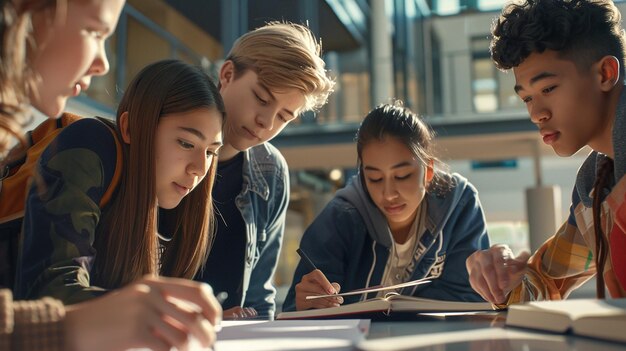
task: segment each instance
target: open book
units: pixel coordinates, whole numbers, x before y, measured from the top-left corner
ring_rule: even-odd
[[[579,299],[552,301],[531,302],[509,306],[505,325],[536,329],[560,333],[569,332],[580,335],[616,341],[626,342],[626,298],[618,299],[599,300],[595,299]]]
[[[376,315],[380,314],[389,315],[393,312],[409,312],[413,313],[428,312],[458,312],[481,311],[491,311],[495,309],[490,303],[484,302],[468,302],[437,300],[401,295],[394,293],[388,293],[384,298],[379,297],[355,303],[334,307],[291,312],[283,312],[277,315],[276,319],[305,319],[352,318],[363,315]]]

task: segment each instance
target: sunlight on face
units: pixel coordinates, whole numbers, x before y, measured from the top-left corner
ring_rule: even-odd
[[[155,140],[156,148],[156,190],[159,207],[170,209],[176,207],[184,197],[190,193],[205,177],[209,168],[216,157],[218,151],[222,144],[222,115],[215,109],[202,108],[188,112],[172,114],[161,117],[157,128]]]
[[[587,72],[581,72],[573,61],[563,58],[555,51],[547,50],[542,53],[532,53],[518,66],[513,69],[516,82],[515,91],[526,106],[531,120],[537,127],[544,143],[552,147],[558,156],[571,156],[587,145],[598,151],[605,153],[612,153],[611,136],[613,111],[609,110],[611,105],[607,101],[607,95],[602,89],[596,64]]]
[[[109,65],[105,50],[105,41],[114,31],[124,4],[126,0],[95,0],[91,1],[67,1],[67,12],[63,14],[54,14],[54,7],[34,13],[32,21],[33,32],[37,49],[29,53],[32,63],[32,67],[39,79],[36,80],[35,92],[31,97],[32,105],[49,117],[57,117],[64,109],[68,98],[79,95],[82,91],[88,89],[93,76],[100,76],[108,73]]]
[[[385,216],[392,231],[405,229],[411,226],[416,214],[417,210],[425,195],[427,185],[424,164],[402,143],[395,138],[387,137],[382,140],[374,140],[365,145],[362,151],[362,163],[365,181],[369,194],[376,205]]]
[[[229,75],[227,66],[221,73],[220,82],[221,86],[220,91],[224,101],[228,118],[226,122],[225,135],[227,145],[222,155],[228,160],[227,154],[232,157],[237,151],[242,151],[270,140],[282,131],[287,124],[297,118],[306,103],[303,93],[296,89],[289,89],[283,92],[272,92],[258,82],[258,75],[250,69],[234,80],[234,74]]]

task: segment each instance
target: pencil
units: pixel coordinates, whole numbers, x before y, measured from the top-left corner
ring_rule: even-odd
[[[313,271],[317,269],[317,268],[315,265],[300,247],[296,251],[310,271]]]

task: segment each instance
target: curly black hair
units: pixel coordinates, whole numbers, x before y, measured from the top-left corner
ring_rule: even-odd
[[[505,6],[500,16],[495,19],[492,27],[491,56],[497,67],[504,71],[518,66],[532,53],[541,53],[548,49],[560,52],[561,56],[574,62],[581,71],[587,71],[593,63],[608,55],[616,56],[620,63],[620,75],[624,74],[624,32],[621,26],[621,14],[611,0],[526,0],[522,2],[510,3]]]

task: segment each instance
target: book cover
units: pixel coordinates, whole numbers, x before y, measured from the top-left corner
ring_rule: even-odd
[[[570,300],[531,302],[509,306],[505,325],[562,333],[570,332],[574,334],[616,341],[626,342],[626,299],[609,299],[605,300],[589,299],[574,299]]]

